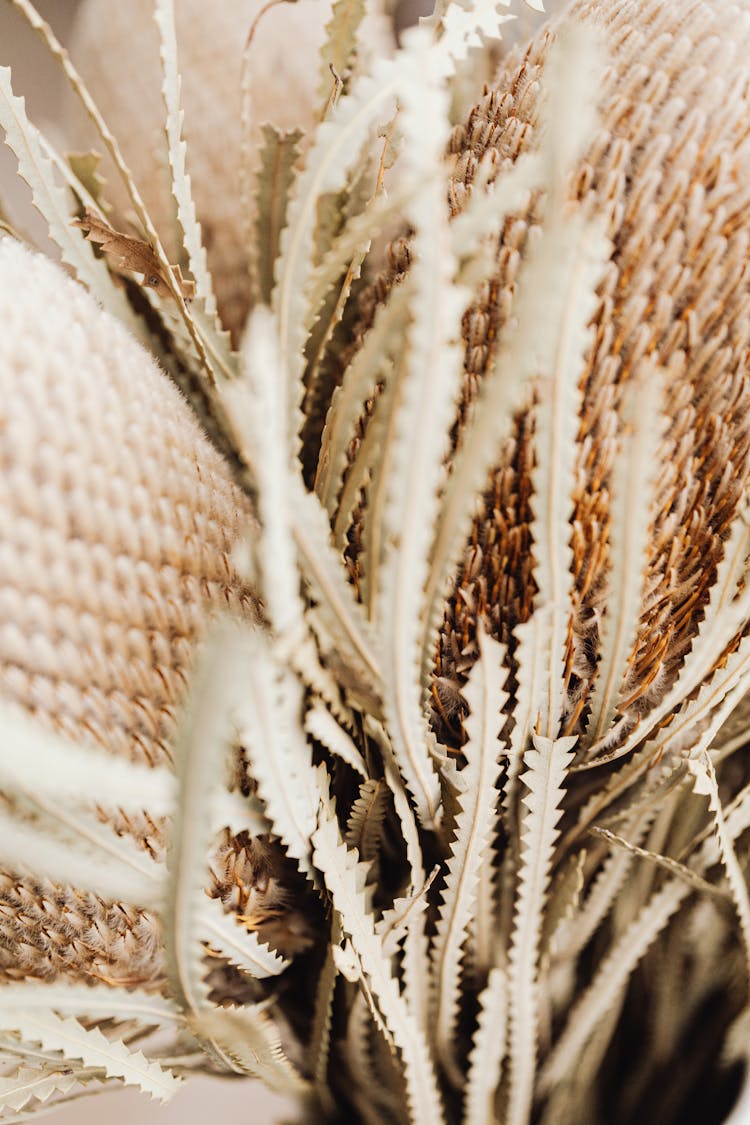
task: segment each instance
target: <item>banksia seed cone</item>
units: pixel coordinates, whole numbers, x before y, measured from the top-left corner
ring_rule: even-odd
[[[663,0],[635,0],[612,8],[591,0],[578,0],[565,18],[592,22],[604,30],[610,64],[601,91],[599,131],[569,181],[569,196],[594,216],[605,217],[613,253],[598,295],[593,342],[581,383],[584,392],[572,530],[576,612],[567,661],[566,732],[581,733],[588,727],[590,694],[600,652],[599,625],[607,607],[612,470],[623,390],[663,376],[669,427],[659,448],[659,497],[650,532],[642,621],[618,707],[617,735],[622,735],[671,685],[704,611],[727,527],[745,491],[750,447],[750,385],[746,372],[750,331],[750,139],[748,135],[750,14],[733,0],[687,0],[678,7]],[[531,538],[534,415],[520,414],[479,513],[439,638],[434,689],[436,719],[441,737],[459,738],[460,718],[452,704],[476,654],[476,623],[483,618],[502,642],[510,644],[515,627],[531,618],[535,594]],[[498,172],[538,145],[540,82],[555,26],[504,60],[493,88],[454,131],[449,195],[454,215],[462,211],[482,160]],[[467,310],[464,319],[465,371],[456,440],[460,439],[497,339],[513,317],[517,275],[540,224],[538,199],[508,220],[498,248],[498,269]],[[392,248],[392,269],[375,285],[375,300],[408,270],[408,253],[402,241]],[[349,563],[356,583],[360,529],[353,532]],[[608,730],[598,715],[589,736],[595,741]]]
[[[233,569],[230,553],[239,528],[248,517],[248,503],[171,383],[127,332],[54,265],[6,238],[0,241],[0,382],[3,402],[0,435],[0,692],[73,741],[150,764],[169,762],[177,715],[199,635],[212,612],[228,608],[245,617],[254,613],[254,600]],[[69,974],[151,979],[157,940],[152,918],[65,888],[30,883],[20,871],[5,871],[0,878],[0,973],[7,978]],[[163,849],[161,827],[148,820],[120,825],[154,852]]]
[[[253,23],[265,5],[259,0],[235,0],[231,3],[208,4],[201,0],[178,0],[175,5],[189,171],[222,321],[238,340],[251,300],[250,266],[241,234],[254,216],[243,212],[241,189],[241,70],[244,46]],[[165,142],[158,40],[151,0],[133,0],[125,6],[113,6],[105,0],[83,0],[78,13],[70,50],[121,147],[154,222],[172,257],[179,253]],[[302,3],[281,3],[261,16],[252,39],[249,70],[252,135],[249,142],[251,174],[257,172],[261,125],[268,122],[280,130],[311,130],[322,108],[319,94],[320,70],[317,60],[332,7],[330,0],[308,0]],[[363,39],[383,46],[391,40],[386,21],[377,6],[371,6]],[[70,116],[68,140],[85,148],[93,144],[89,133],[82,132],[76,115]],[[127,212],[127,200],[118,193],[115,202]]]

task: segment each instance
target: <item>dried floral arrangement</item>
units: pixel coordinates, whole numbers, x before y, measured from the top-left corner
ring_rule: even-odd
[[[183,140],[181,63],[173,0],[134,3],[158,35],[164,141],[141,194],[120,146],[151,152],[134,116],[111,131],[102,112],[119,88],[92,93],[29,0],[9,0],[47,43],[111,166],[106,181],[92,152],[67,158],[34,123],[0,67],[0,125],[66,269],[29,250],[5,221],[0,239],[0,722],[0,1122],[17,1121],[118,1083],[166,1100],[190,1072],[255,1076],[299,1101],[299,1120],[438,1123],[721,1122],[731,1109],[750,1050],[750,780],[748,762],[750,382],[750,10],[744,0],[576,0],[525,46],[504,50],[500,35],[522,7],[507,0],[442,3],[395,48],[371,29],[363,0],[336,0],[325,28],[318,3],[230,6],[237,74],[226,177],[188,176],[187,161],[217,136]],[[273,71],[292,42],[272,20],[300,12],[299,50],[308,45],[298,128],[273,122]],[[199,37],[203,5],[181,0],[176,13]],[[113,8],[88,0],[94,44]],[[272,46],[261,65],[252,42],[265,26]]]

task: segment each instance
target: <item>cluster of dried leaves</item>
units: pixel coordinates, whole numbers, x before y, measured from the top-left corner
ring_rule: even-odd
[[[14,1120],[115,1079],[166,1099],[189,1070],[251,1074],[298,1098],[306,1119],[488,1123],[631,1121],[721,1120],[731,1094],[730,1064],[747,1059],[749,1038],[750,908],[746,876],[750,797],[742,703],[750,683],[747,486],[748,208],[741,172],[749,165],[737,116],[747,111],[747,75],[731,37],[732,5],[691,0],[613,5],[580,0],[554,39],[542,38],[467,115],[461,97],[512,11],[509,1],[437,4],[434,16],[364,75],[355,68],[361,1],[336,0],[321,65],[325,91],[340,74],[302,163],[296,137],[266,126],[252,247],[256,302],[238,355],[219,323],[185,165],[172,0],[154,0],[162,48],[166,133],[186,274],[168,260],[112,137],[72,65],[27,0],[12,0],[44,38],[88,112],[129,191],[138,236],[117,232],[86,166],[65,161],[33,125],[0,69],[0,124],[66,265],[160,360],[234,464],[256,510],[243,561],[262,602],[263,629],[224,620],[204,645],[175,751],[175,768],[138,766],[59,741],[4,707],[3,818],[13,827],[13,800],[67,797],[71,808],[169,818],[167,856],[150,856],[116,834],[101,857],[113,901],[159,914],[167,974],[151,988],[118,987],[70,977],[6,984],[0,991],[1,1119]],[[68,822],[55,876],[85,891],[91,835],[77,845]],[[396,222],[401,230],[385,258],[371,249]],[[675,9],[694,19],[694,40],[676,33]],[[255,901],[270,879],[277,898]],[[237,903],[215,887],[237,885]]]

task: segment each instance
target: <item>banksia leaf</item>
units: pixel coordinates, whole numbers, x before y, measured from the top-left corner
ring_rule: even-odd
[[[449,1073],[458,1078],[454,1040],[464,948],[472,918],[476,912],[479,869],[491,863],[490,850],[499,795],[497,782],[503,745],[498,736],[502,723],[501,714],[508,697],[504,690],[507,671],[503,666],[505,653],[501,645],[480,635],[480,656],[462,693],[471,711],[464,723],[467,739],[462,749],[467,762],[461,773],[463,791],[457,795],[458,808],[433,950],[433,966],[436,1013],[435,1037],[439,1055]]]
[[[95,1027],[85,1028],[74,1018],[57,1016],[53,1011],[37,1012],[3,1005],[0,1009],[0,1025],[6,1030],[17,1030],[27,1039],[41,1044],[46,1050],[60,1051],[65,1058],[81,1061],[84,1066],[102,1068],[109,1077],[123,1079],[127,1085],[134,1085],[158,1100],[167,1101],[177,1090],[181,1082],[167,1070],[145,1057],[140,1051],[132,1051],[121,1041],[107,1039],[101,1031]]]
[[[568,737],[554,741],[534,734],[534,748],[525,754],[521,781],[528,791],[523,799],[521,864],[513,935],[509,954],[508,995],[510,1025],[508,1045],[510,1077],[508,1121],[521,1124],[527,1118],[532,1097],[537,1046],[538,1002],[538,964],[543,912],[553,846],[559,831],[556,827],[561,815],[560,806],[567,769],[572,759],[576,738]]]

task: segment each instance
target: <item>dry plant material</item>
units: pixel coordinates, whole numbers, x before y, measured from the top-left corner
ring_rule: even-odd
[[[266,126],[255,180],[221,185],[245,201],[232,235],[238,260],[253,263],[254,304],[237,355],[217,318],[223,307],[194,199],[182,123],[180,53],[172,0],[155,0],[168,171],[181,246],[196,292],[170,264],[136,184],[78,74],[26,0],[12,0],[47,42],[110,153],[148,243],[120,233],[101,216],[101,188],[92,159],[67,164],[36,128],[0,70],[0,121],[74,281],[10,241],[0,242],[3,401],[0,581],[0,669],[5,748],[0,763],[0,1119],[15,1120],[116,1080],[165,1099],[191,1071],[253,1075],[297,1100],[301,1120],[436,1125],[723,1122],[748,1060],[750,961],[748,702],[750,690],[750,379],[749,27],[733,0],[577,0],[525,47],[498,54],[498,42],[520,2],[437,3],[433,17],[366,65],[362,0],[336,0],[323,30],[319,90],[305,136]],[[96,243],[116,268],[179,298],[170,304],[118,285],[84,242]],[[232,469],[198,432],[150,353],[183,388]],[[495,80],[468,108],[461,94],[499,56]],[[250,110],[248,66],[236,94]]]
[[[143,241],[117,231],[99,216],[88,210],[81,219],[74,220],[73,225],[82,229],[87,240],[101,247],[105,254],[111,257],[117,269],[142,275],[142,284],[163,296],[171,295],[172,285],[176,284],[183,298],[188,301],[195,295],[195,282],[183,278],[179,265],[170,266],[174,280],[171,285],[153,248]]]

